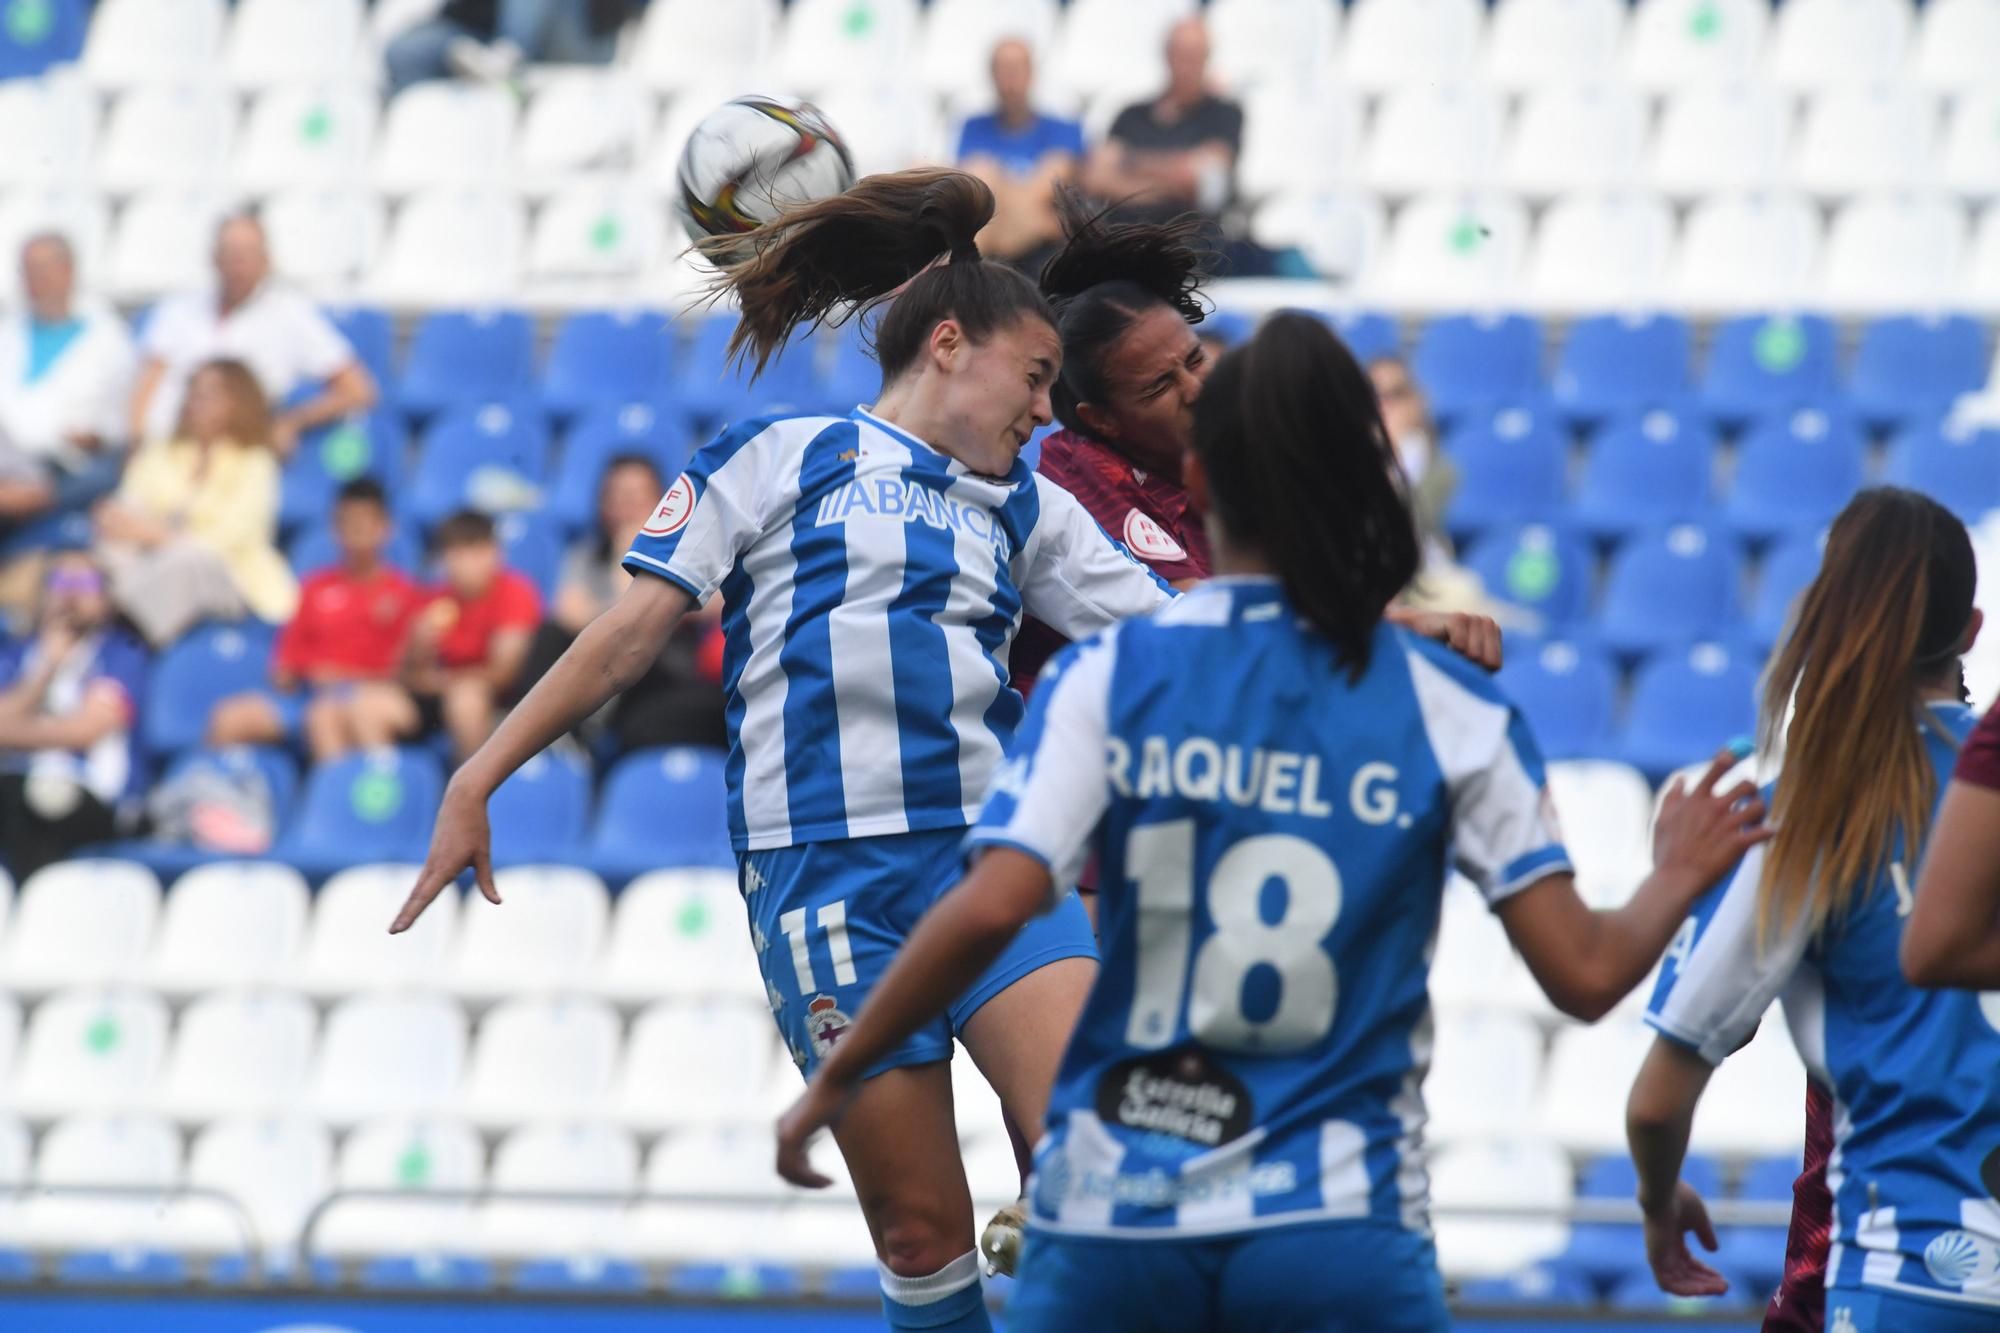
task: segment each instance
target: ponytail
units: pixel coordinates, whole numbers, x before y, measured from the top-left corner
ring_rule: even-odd
[[[1420,555],[1417,534],[1371,381],[1344,345],[1322,322],[1309,316],[1281,313],[1270,317],[1248,343],[1220,358],[1196,404],[1194,449],[1209,483],[1211,510],[1232,544],[1258,553],[1276,568],[1294,609],[1335,646],[1337,661],[1358,678],[1368,664],[1375,628],[1390,603],[1416,576]]]

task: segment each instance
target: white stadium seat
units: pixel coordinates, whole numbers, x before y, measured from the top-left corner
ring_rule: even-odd
[[[339,1125],[388,1116],[427,1115],[452,1108],[457,1097],[467,1049],[465,1017],[451,1000],[431,995],[375,995],[353,998],[337,1004],[327,1016],[311,1082],[310,1104],[329,1122]]]
[[[21,1042],[23,1022],[22,1008],[18,1000],[7,992],[0,992],[0,1107],[9,1102],[8,1092],[9,1076],[14,1066]]]
[[[503,869],[497,873],[495,885],[505,906],[497,908],[478,896],[468,902],[448,975],[449,986],[459,995],[477,999],[575,989],[588,985],[592,968],[603,948],[610,907],[604,883],[591,872],[572,867],[537,866]]]
[[[127,989],[77,989],[58,992],[38,1005],[29,1022],[8,1099],[16,1111],[33,1120],[45,1120],[76,1111],[122,1110],[146,1105],[165,1060],[169,1023],[166,1005],[153,993]]]
[[[1283,89],[1298,94],[1330,80],[1342,8],[1325,0],[1212,0],[1204,16],[1212,44],[1211,71],[1220,84],[1240,94],[1259,88]]]
[[[1580,895],[1594,908],[1613,908],[1623,905],[1651,869],[1652,790],[1638,770],[1612,761],[1575,760],[1552,763],[1548,768],[1548,785],[1564,845],[1570,854]]]
[[[953,1089],[954,1111],[960,1142],[969,1145],[996,1137],[1004,1143],[1008,1141],[1001,1100],[962,1043],[955,1043],[950,1068]]]
[[[1353,178],[1360,165],[1365,117],[1360,98],[1350,91],[1324,85],[1303,91],[1282,87],[1257,89],[1246,97],[1242,152],[1237,164],[1236,181],[1239,194],[1255,200],[1278,192],[1308,192],[1335,187]]]
[[[1668,294],[1666,279],[1675,237],[1671,212],[1664,200],[1648,193],[1618,193],[1564,198],[1546,211],[1535,236],[1528,266],[1526,304],[1538,311],[1592,313],[1608,310],[1654,308]]]
[[[1527,212],[1518,198],[1502,194],[1441,192],[1420,197],[1405,205],[1392,224],[1384,259],[1366,288],[1369,299],[1388,306],[1428,311],[1489,309],[1515,300],[1528,238]]]
[[[333,1150],[327,1130],[316,1122],[294,1115],[256,1119],[234,1118],[211,1125],[194,1139],[186,1172],[187,1185],[224,1194],[243,1207],[267,1271],[283,1274],[289,1269],[308,1214],[331,1189]],[[242,1253],[246,1245],[241,1217],[212,1197],[192,1195],[167,1208],[158,1233],[158,1243],[177,1252],[206,1255]]]
[[[1728,1157],[1797,1156],[1802,1150],[1806,1074],[1779,1006],[1772,1006],[1749,1043],[1726,1058],[1710,1079],[1695,1115],[1690,1140],[1690,1150]]]
[[[158,1117],[133,1114],[78,1115],[55,1124],[42,1139],[32,1179],[39,1188],[13,1215],[21,1235],[0,1237],[0,1242],[44,1252],[75,1250],[112,1251],[153,1248],[160,1240],[168,1194],[182,1181],[181,1138],[171,1125]],[[93,1187],[123,1191],[117,1194],[64,1193],[61,1187]]]
[[[1929,0],[1919,7],[1919,30],[1912,59],[1912,72],[1917,83],[1934,88],[1974,92],[1992,80],[1992,52],[2000,49],[2000,0]]]
[[[1044,79],[1056,89],[1072,89],[1085,94],[1109,89],[1128,102],[1142,90],[1155,93],[1166,83],[1165,42],[1172,25],[1196,11],[1195,0],[1071,0],[1065,9],[1054,58],[1047,63]]]
[[[1671,288],[1677,301],[1695,312],[1747,312],[1791,307],[1810,299],[1819,253],[1819,220],[1806,199],[1786,193],[1724,196],[1702,202],[1692,211],[1684,228]]]
[[[618,1197],[601,1202],[541,1202],[497,1197],[481,1206],[469,1237],[475,1252],[492,1258],[525,1259],[548,1257],[615,1257],[626,1250],[622,1222],[628,1198],[639,1189],[639,1151],[631,1135],[622,1129],[600,1124],[575,1123],[534,1126],[518,1130],[503,1140],[496,1152],[490,1179],[494,1191],[559,1191],[599,1193]]]
[[[0,976],[11,991],[33,996],[66,985],[110,982],[136,976],[149,944],[160,908],[161,890],[153,873],[131,861],[81,859],[56,863],[33,874],[23,886],[0,953]]]
[[[642,1133],[693,1126],[756,1123],[776,1069],[789,1064],[770,1014],[762,1005],[735,1000],[668,1001],[648,1008],[635,1020],[608,1104],[612,1117]]]
[[[367,176],[379,112],[377,97],[366,87],[350,83],[294,84],[269,90],[255,99],[247,116],[229,172],[231,182],[247,190],[265,192],[300,185],[347,186],[363,182]]]
[[[224,862],[194,868],[177,881],[167,903],[144,975],[148,984],[173,996],[229,987],[278,984],[291,978],[304,942],[310,897],[304,878],[293,868],[273,862]]]
[[[222,181],[234,130],[235,100],[224,88],[194,84],[137,88],[121,95],[114,104],[95,156],[95,177],[100,187],[117,195],[155,187],[209,187]]]
[[[742,1126],[670,1135],[655,1144],[645,1163],[644,1190],[649,1195],[712,1196],[701,1200],[646,1201],[633,1209],[625,1225],[632,1258],[648,1261],[739,1263],[767,1244],[790,1191],[771,1168],[770,1134],[760,1127]],[[827,1150],[823,1145],[814,1157],[823,1167]]]
[[[260,211],[276,270],[288,281],[323,299],[338,300],[350,295],[356,282],[371,269],[381,251],[386,230],[385,205],[367,189],[323,189],[303,187],[279,192],[266,200]]]
[[[1574,1179],[1569,1162],[1558,1150],[1541,1143],[1517,1142],[1496,1144],[1469,1144],[1441,1151],[1430,1166],[1439,1268],[1448,1280],[1466,1280],[1511,1274],[1559,1253],[1568,1242],[1569,1227],[1564,1221],[1483,1219],[1470,1215],[1452,1215],[1452,1207],[1546,1208],[1552,1215],[1568,1208],[1574,1200]]]
[[[651,101],[633,80],[619,72],[584,70],[556,74],[535,91],[521,120],[515,147],[514,183],[529,193],[548,194],[581,176],[614,180],[635,165],[653,113]]]
[[[765,1004],[766,994],[741,892],[732,873],[718,870],[669,870],[649,873],[631,882],[619,895],[606,956],[589,974],[595,991],[621,1003],[640,1004],[659,997],[738,997],[756,1004]]]
[[[933,0],[925,14],[918,67],[924,88],[956,105],[987,110],[992,104],[990,65],[993,48],[1004,38],[1024,40],[1040,62],[1052,55],[1061,7],[1055,0]]]
[[[318,79],[352,77],[359,64],[363,19],[362,0],[238,0],[225,45],[224,66],[232,82],[241,87],[265,88]]]
[[[1320,279],[1351,289],[1365,282],[1383,247],[1387,227],[1386,212],[1379,198],[1371,193],[1335,188],[1276,193],[1257,206],[1251,221],[1252,236],[1262,245],[1274,249],[1297,248]]]
[[[377,147],[373,173],[378,187],[397,194],[447,185],[482,185],[504,179],[512,165],[511,152],[515,121],[514,102],[498,88],[444,81],[415,84],[390,100]]]
[[[1021,1178],[1013,1147],[1005,1134],[980,1138],[964,1153],[963,1162],[974,1207],[975,1224],[981,1226],[993,1212],[1018,1200],[1021,1196]]]
[[[1535,1122],[1538,1132],[1570,1152],[1582,1156],[1625,1152],[1625,1103],[1633,1081],[1653,1041],[1653,1032],[1635,1018],[1615,1015],[1592,1026],[1566,1025],[1558,1028],[1552,1041]]]
[[[1991,203],[1983,211],[1976,225],[1974,243],[1960,288],[1971,308],[1991,313],[2000,313],[2000,203]]]
[[[710,0],[651,0],[644,8],[626,63],[634,76],[651,89],[671,94],[720,81],[752,80],[764,71],[775,48],[781,13],[780,0],[735,0],[723,5]]]
[[[525,245],[525,223],[521,204],[509,190],[453,186],[421,191],[411,196],[397,213],[382,255],[362,286],[371,299],[396,307],[484,305],[503,301],[512,295],[521,271]]]
[[[15,894],[15,886],[12,875],[3,868],[0,868],[0,939],[4,939],[12,916]]]
[[[97,135],[98,111],[96,96],[82,80],[60,69],[36,79],[0,80],[0,188],[78,181],[87,177]]]
[[[777,57],[777,74],[782,83],[814,95],[846,83],[871,84],[910,64],[917,45],[919,12],[916,0],[794,0],[787,9]]]
[[[610,1091],[619,1053],[620,1029],[616,1013],[601,1000],[578,998],[510,999],[489,1010],[479,1023],[466,1080],[462,1114],[483,1128],[496,1129],[536,1120],[570,1118],[601,1113]]]
[[[204,996],[187,1007],[181,1017],[166,1070],[155,1097],[156,1109],[185,1123],[205,1121],[228,1115],[260,1116],[280,1112],[300,1104],[307,1092],[317,1020],[312,1004],[298,995],[277,991],[227,991]]]
[[[541,295],[537,303],[591,306],[617,305],[629,298],[630,284],[655,268],[668,255],[667,218],[657,199],[621,179],[601,184],[584,183],[559,192],[538,212],[528,246],[527,272],[531,289]]]
[[[1819,288],[1821,304],[1834,312],[1868,314],[1952,308],[1959,295],[1957,285],[1967,246],[1967,218],[1956,200],[1936,195],[1891,195],[1865,197],[1849,204],[1836,213],[1828,233]]]
[[[1509,0],[1492,8],[1489,33],[1485,45],[1484,73],[1493,86],[1518,93],[1571,81],[1600,79],[1615,66],[1628,17],[1624,0]]]
[[[1970,197],[1989,199],[2000,195],[2000,83],[1982,88],[1966,89],[1954,96],[1939,158],[1938,184]]]
[[[200,286],[212,280],[212,256],[216,227],[240,201],[210,188],[161,186],[138,195],[123,209],[111,239],[105,266],[104,284],[121,299],[138,301]]]
[[[1492,179],[1499,163],[1503,110],[1499,97],[1492,91],[1466,85],[1416,85],[1387,94],[1378,108],[1364,156],[1362,174],[1369,186],[1392,196],[1431,190],[1484,185]]]
[[[374,864],[353,867],[335,874],[318,891],[303,965],[296,984],[321,999],[357,991],[435,984],[455,932],[460,906],[459,892],[451,887],[441,892],[406,933],[391,938],[386,928],[409,895],[421,867],[413,865]]]
[[[1523,1016],[1502,1012],[1473,1012],[1438,1021],[1430,1071],[1424,1085],[1424,1100],[1429,1112],[1427,1135],[1440,1142],[1508,1139],[1534,1128],[1531,1116],[1539,1086],[1543,1041],[1537,1026]]]
[[[9,1188],[0,1188],[0,1246],[19,1248],[27,1237],[21,1221],[26,1198],[11,1187],[25,1184],[31,1179],[32,1165],[31,1138],[26,1125],[16,1117],[0,1112],[0,1180]]]
[[[845,137],[857,176],[897,170],[914,165],[949,162],[956,143],[945,143],[945,129],[934,99],[918,89],[902,84],[855,84],[834,87],[818,99],[818,105]]]
[[[1342,78],[1347,84],[1364,90],[1382,92],[1404,87],[1461,85],[1474,71],[1481,35],[1483,8],[1476,0],[1357,0],[1350,10],[1342,43]]]
[[[93,13],[81,59],[82,68],[93,84],[105,87],[121,87],[150,82],[175,82],[212,76],[216,66],[225,15],[224,0],[101,0]]]
[[[1628,50],[1628,76],[1644,89],[1669,90],[1700,83],[1739,81],[1754,75],[1770,22],[1770,6],[1766,0],[1639,0],[1631,23]]]
[[[363,1124],[347,1136],[338,1161],[336,1187],[343,1191],[391,1191],[406,1197],[354,1198],[337,1203],[327,1211],[313,1239],[313,1255],[348,1259],[387,1255],[424,1257],[459,1251],[472,1220],[473,1206],[469,1200],[425,1197],[434,1193],[475,1190],[481,1185],[484,1153],[473,1127],[459,1121],[390,1119]]]
[[[1907,188],[1919,185],[1931,168],[1938,123],[1937,100],[1927,92],[1900,84],[1884,84],[1828,90],[1816,96],[1808,106],[1790,167],[1795,185],[1817,194],[1839,196],[1877,189]]]
[[[1524,98],[1502,161],[1501,178],[1508,187],[1530,197],[1546,197],[1572,191],[1634,186],[1640,181],[1649,117],[1648,107],[1639,95],[1623,85],[1572,83],[1529,93]]]
[[[1764,189],[1786,169],[1794,107],[1789,96],[1762,83],[1735,82],[1700,85],[1667,96],[1651,154],[1650,175],[1652,186],[1678,199],[1718,192]]]
[[[1441,909],[1438,937],[1430,969],[1430,987],[1433,1003],[1446,1014],[1498,1008],[1540,1017],[1555,1012],[1512,945],[1502,924],[1475,889],[1461,877],[1453,876],[1448,882]]]
[[[93,294],[105,291],[104,260],[109,250],[110,210],[106,201],[95,190],[72,185],[49,184],[0,194],[0,256],[18,256],[21,244],[30,234],[51,230],[67,238],[76,256],[79,290]],[[19,300],[20,267],[18,262],[0,263],[0,306],[11,307]]]
[[[1769,77],[1782,86],[1807,89],[1843,87],[1889,79],[1901,75],[1912,24],[1913,7],[1908,0],[1788,0],[1777,8],[1769,55]]]

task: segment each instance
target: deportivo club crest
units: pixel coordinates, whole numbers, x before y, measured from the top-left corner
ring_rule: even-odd
[[[815,1054],[824,1059],[851,1023],[849,1017],[837,1007],[837,1000],[832,995],[817,995],[809,1002],[806,1028]]]

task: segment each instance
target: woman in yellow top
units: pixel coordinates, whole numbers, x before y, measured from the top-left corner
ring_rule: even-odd
[[[171,439],[146,442],[132,457],[117,492],[98,506],[94,514],[100,557],[110,574],[113,601],[150,643],[163,647],[203,620],[253,617],[274,623],[289,619],[297,605],[297,581],[275,543],[280,489],[279,464],[271,448],[271,419],[266,399],[250,370],[240,361],[218,358],[199,367],[191,377],[179,423]]]

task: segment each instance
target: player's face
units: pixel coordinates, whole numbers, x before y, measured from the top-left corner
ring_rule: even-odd
[[[1191,326],[1172,308],[1161,304],[1139,315],[1107,355],[1105,402],[1084,404],[1084,422],[1098,435],[1144,466],[1171,474],[1192,442],[1194,407],[1213,362]]]
[[[937,442],[941,449],[976,472],[997,477],[1008,473],[1033,432],[1052,421],[1051,389],[1061,364],[1061,346],[1056,331],[1040,318],[1025,315],[979,342],[964,340],[951,355],[944,437]]]

